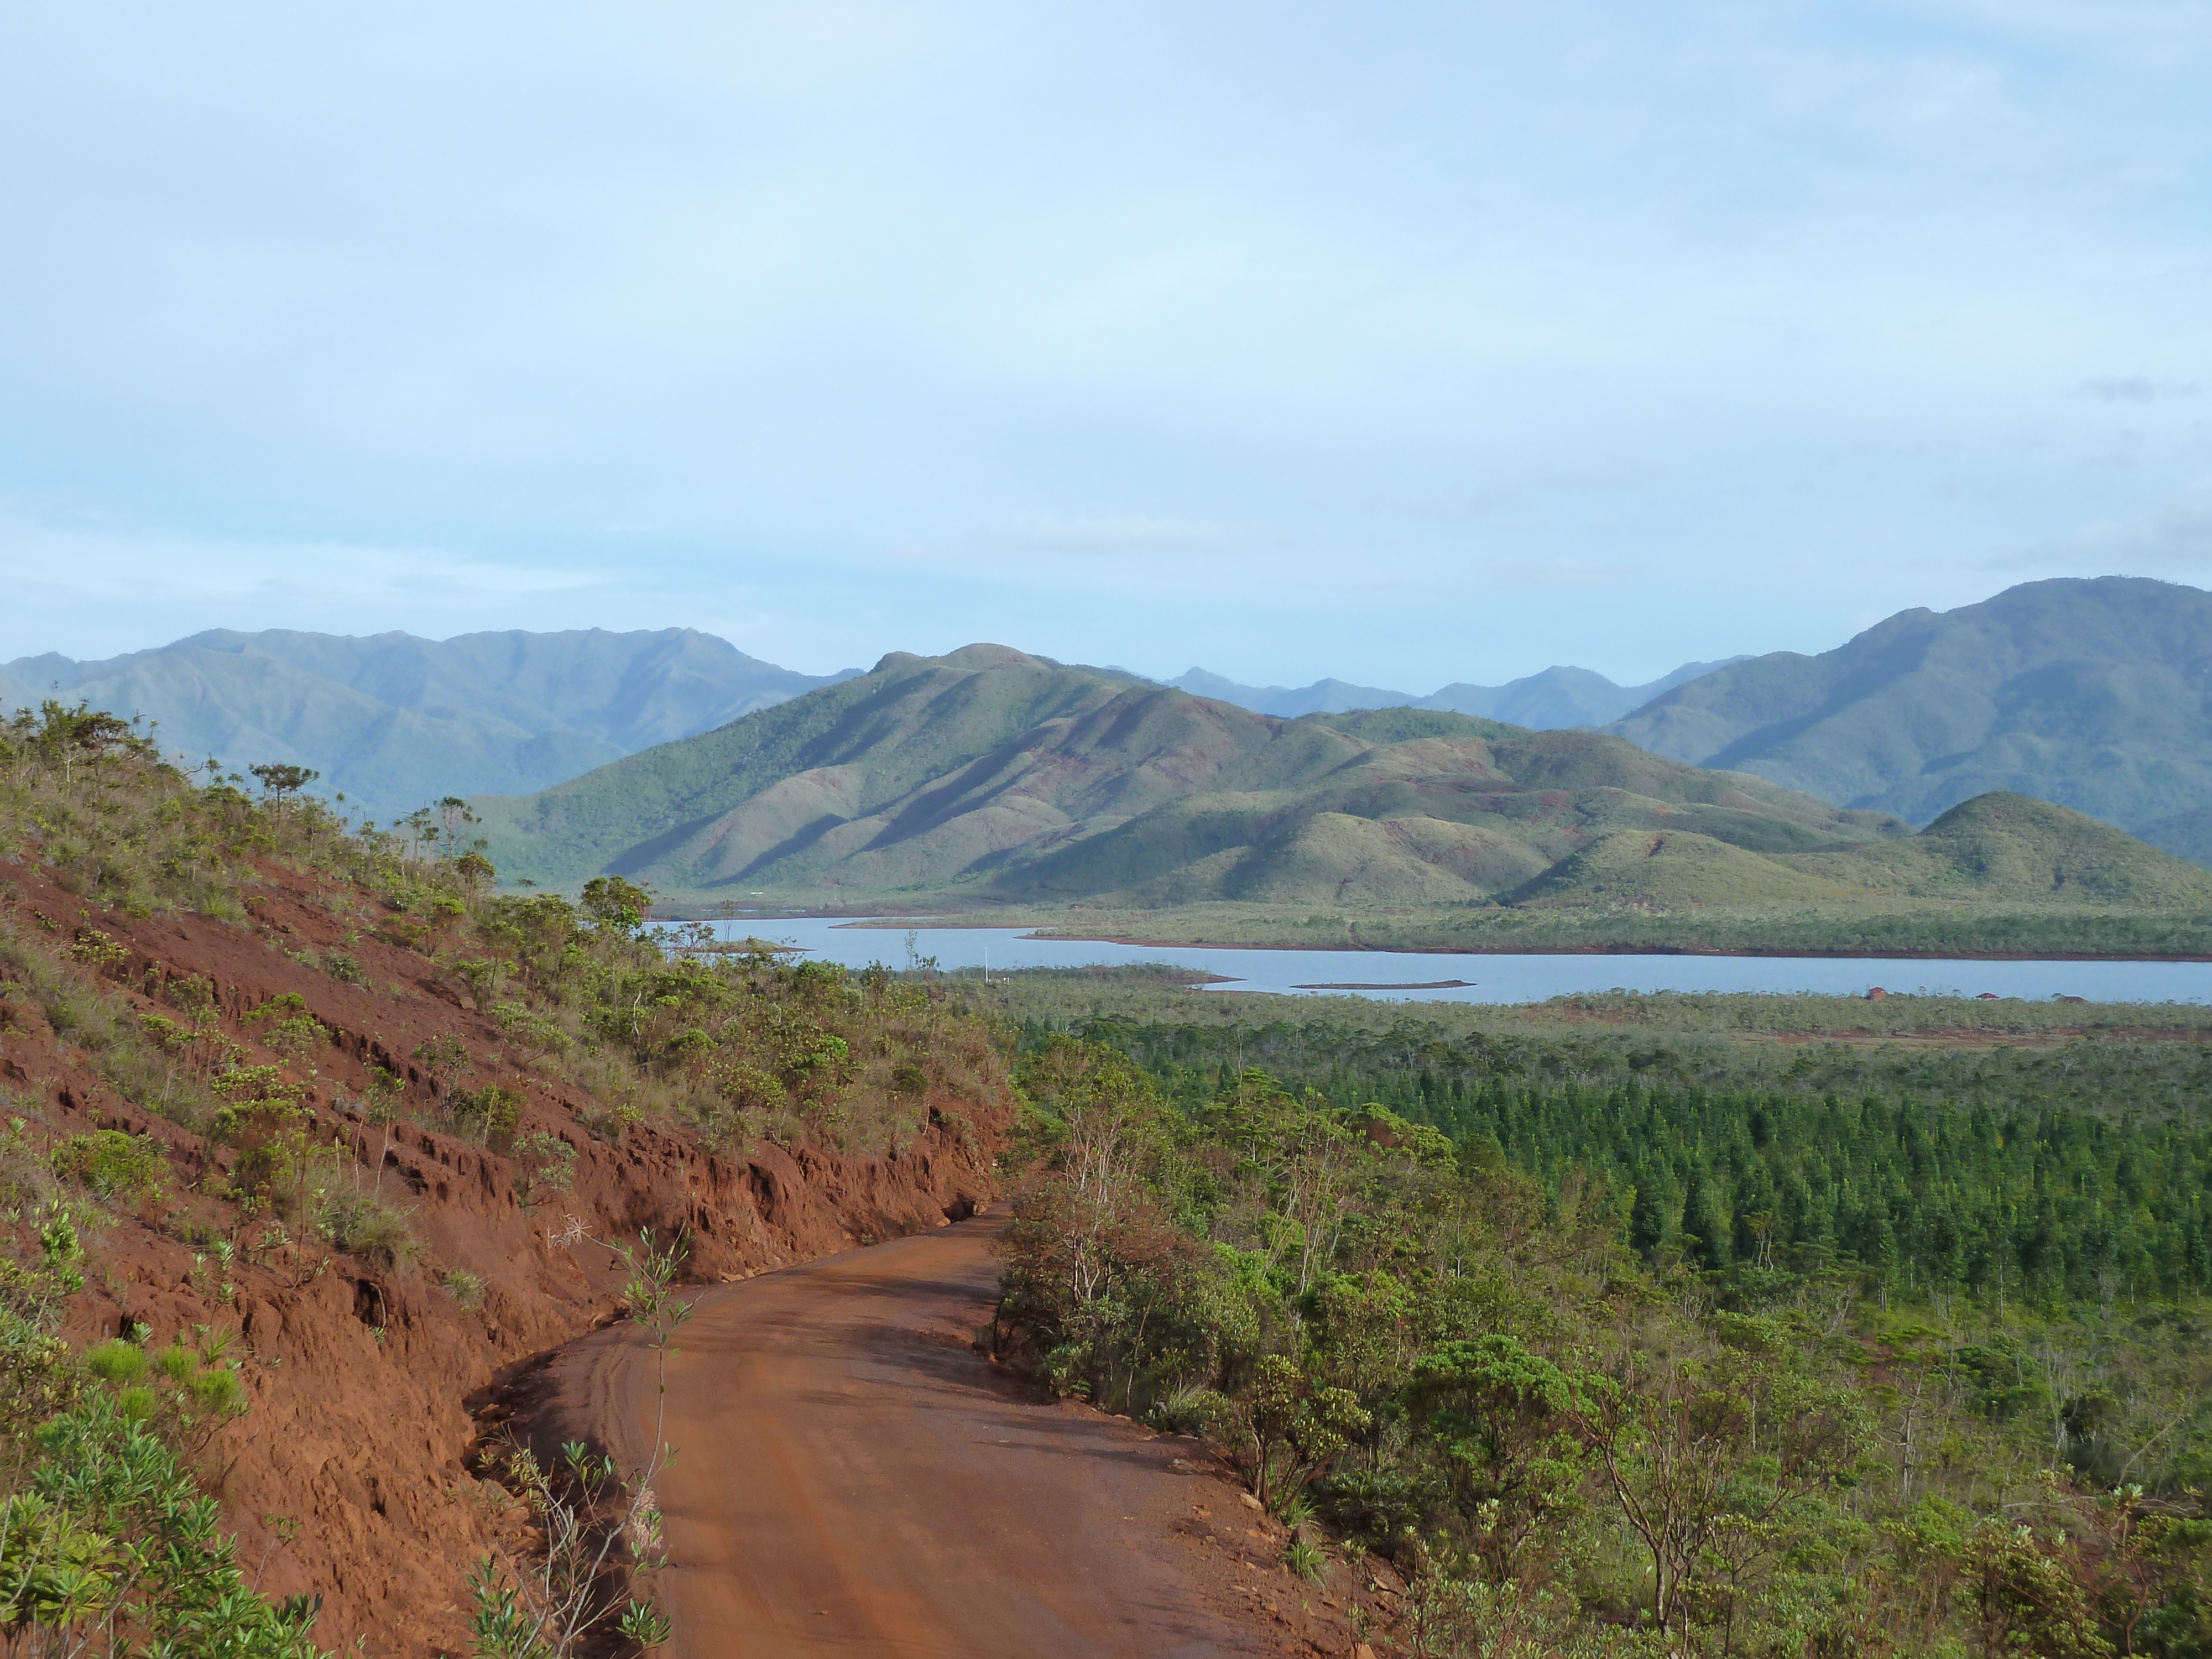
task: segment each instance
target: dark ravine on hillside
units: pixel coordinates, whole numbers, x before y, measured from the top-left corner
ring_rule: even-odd
[[[573,883],[602,869],[653,883],[669,896],[766,896],[854,904],[873,896],[1050,906],[1081,900],[1141,909],[1224,902],[1279,905],[1683,908],[1965,902],[2212,908],[2212,877],[2076,812],[1998,794],[1960,808],[1917,837],[1887,814],[1841,809],[1750,775],[1688,768],[1599,732],[1528,730],[1447,713],[1406,708],[1278,720],[1108,671],[1071,666],[982,644],[934,659],[894,653],[872,672],[694,738],[653,750],[532,798],[479,801],[495,860],[510,877]]]
[[[2139,577],[2034,581],[1953,611],[1905,611],[1819,657],[1783,652],[1736,662],[1670,691],[1610,728],[1652,752],[1690,764],[1746,771],[1832,801],[1925,823],[1960,801],[1997,789],[2051,800],[2120,826],[2167,851],[2212,862],[2212,592]]]
[[[433,641],[397,632],[362,637],[276,629],[250,633],[210,629],[164,647],[102,660],[78,661],[52,653],[0,664],[0,712],[52,697],[157,721],[163,746],[194,764],[213,755],[232,768],[267,762],[301,764],[321,772],[321,793],[344,792],[356,811],[385,822],[446,795],[538,789],[653,744],[695,734],[843,677],[803,675],[748,656],[716,637],[684,628],[620,633],[594,629],[545,634],[508,629]]]

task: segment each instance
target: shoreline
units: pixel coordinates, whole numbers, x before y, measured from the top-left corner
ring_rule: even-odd
[[[1164,949],[1340,951],[1371,955],[1681,957],[1837,960],[2212,963],[2212,953],[2138,953],[1945,950],[1693,946],[1620,944],[1526,945],[1407,945],[1255,944],[1184,940],[1177,941],[1106,934],[1035,934],[1037,939],[1073,943],[1101,942],[1137,948]]]
[[[1433,990],[1476,988],[1476,982],[1452,979],[1419,982],[1362,983],[1357,982],[1317,983],[1293,985],[1291,990],[1310,992],[1367,992]]]
[[[1324,943],[1286,943],[1202,939],[1169,939],[1124,933],[1046,932],[1048,924],[960,920],[945,917],[885,918],[879,913],[849,915],[817,911],[779,915],[763,914],[739,918],[748,925],[787,921],[819,921],[856,931],[1006,930],[1028,939],[1070,943],[1096,942],[1139,949],[1277,951],[1328,951],[1367,955],[1500,957],[1527,956],[1668,957],[1917,962],[2041,962],[2212,963],[2212,952],[2136,952],[1850,947],[1773,947],[1620,943],[1528,944],[1370,945],[1356,939]]]

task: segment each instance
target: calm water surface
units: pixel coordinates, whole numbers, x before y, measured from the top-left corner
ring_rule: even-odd
[[[1224,975],[1220,989],[1310,995],[1312,985],[1355,983],[1375,988],[1348,994],[1385,999],[1514,1003],[1605,990],[1861,994],[1875,985],[1896,992],[2045,999],[2071,994],[2098,1001],[2212,1003],[2212,963],[1979,961],[1692,957],[1663,955],[1487,955],[1151,946],[1031,938],[1023,929],[922,927],[913,929],[915,952],[947,971],[1163,963]],[[908,965],[907,931],[799,917],[716,924],[723,938],[764,937],[848,967]],[[1415,982],[1467,981],[1465,988],[1413,989]]]

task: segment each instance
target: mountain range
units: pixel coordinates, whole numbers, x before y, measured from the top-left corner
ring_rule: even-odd
[[[2002,794],[1960,808],[1917,837],[1894,816],[1834,805],[1752,776],[1687,767],[1592,730],[1536,731],[1443,711],[1396,708],[1278,719],[1114,671],[1067,665],[981,643],[936,659],[892,653],[867,674],[757,713],[717,731],[641,753],[530,798],[477,800],[494,861],[509,876],[564,884],[606,870],[677,893],[846,901],[896,893],[1050,904],[1085,899],[1154,907],[1214,901],[1331,905],[1776,904],[1950,897],[2119,904],[2212,903],[2212,876],[2067,810]]]
[[[1927,823],[1955,804],[1990,791],[2013,792],[2059,803],[2130,830],[2149,843],[2212,862],[2212,592],[2140,577],[2038,580],[1952,611],[1905,611],[1820,656],[1780,653],[1735,661],[1668,692],[1608,728],[1655,754],[1693,765],[1747,772],[1838,804]]]
[[[2212,593],[2172,583],[2120,577],[2031,582],[1952,611],[1906,611],[1819,656],[1788,653],[1684,666],[1650,685],[1623,688],[1583,669],[1556,667],[1498,687],[1453,684],[1425,698],[1327,678],[1300,689],[1241,686],[1194,668],[1168,686],[1123,670],[1068,669],[1000,647],[969,648],[1083,679],[1076,703],[1019,718],[1019,698],[974,732],[959,698],[929,704],[939,735],[901,738],[895,764],[855,738],[827,762],[795,738],[777,764],[843,779],[816,812],[857,823],[933,780],[929,753],[979,758],[1017,740],[1052,748],[1040,723],[1128,692],[1170,692],[1255,719],[1335,720],[1322,746],[1372,737],[1344,719],[1362,708],[1483,720],[1527,732],[1600,727],[1668,762],[1762,780],[1835,806],[1928,824],[1965,800],[1996,792],[2051,800],[2123,828],[2165,849],[2212,865]],[[897,664],[968,662],[892,653],[870,676],[797,674],[691,629],[477,633],[451,639],[211,630],[156,649],[94,662],[48,654],[0,665],[0,707],[59,696],[157,720],[163,744],[186,762],[298,763],[367,816],[386,821],[447,794],[520,798],[551,790],[527,835],[513,805],[498,808],[528,869],[591,870],[652,838],[749,801],[690,781],[695,759],[663,756],[627,779],[644,793],[603,813],[598,769],[728,727],[736,749],[764,738],[747,720],[793,699],[866,680],[879,690]],[[1295,743],[1258,739],[1217,711],[1214,732],[1117,782],[1129,799],[1113,808],[1012,790],[1006,803],[1073,845],[1182,795],[1305,789],[1321,775],[1271,770],[1230,753],[1287,753]],[[908,847],[902,830],[836,877],[866,884],[949,879],[966,865]],[[824,851],[785,854],[759,880],[817,881],[859,830],[823,828]],[[724,881],[769,850],[763,805],[730,845],[751,848],[737,865],[685,866],[684,880]],[[1045,849],[1015,852],[1016,826],[986,815],[1000,884]],[[773,796],[776,811],[798,811],[814,780]],[[1261,881],[1256,864],[1229,885]]]
[[[207,630],[164,647],[101,660],[77,661],[52,653],[0,664],[0,706],[25,706],[50,696],[155,720],[163,746],[194,763],[214,757],[235,769],[266,761],[303,764],[321,772],[320,791],[342,793],[368,817],[387,820],[447,794],[534,791],[653,745],[695,734],[846,676],[803,675],[750,657],[716,637],[686,628],[618,633],[593,629],[553,633],[483,632],[437,641],[397,632],[360,637],[303,632]]]
[[[1427,696],[1324,678],[1303,688],[1246,686],[1195,666],[1167,684],[1192,693],[1267,714],[1292,719],[1310,713],[1344,713],[1357,709],[1403,707],[1462,713],[1540,730],[1606,726],[1664,692],[1723,665],[1723,662],[1687,663],[1648,684],[1626,688],[1589,669],[1558,665],[1497,687],[1455,683]]]

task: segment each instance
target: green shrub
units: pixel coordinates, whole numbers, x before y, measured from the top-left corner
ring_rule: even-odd
[[[344,983],[359,986],[366,983],[366,975],[357,959],[349,952],[333,950],[323,953],[319,963],[322,971],[332,978]]]
[[[243,1203],[264,1203],[291,1193],[299,1167],[296,1154],[295,1136],[279,1136],[246,1149],[240,1155],[232,1171],[228,1194],[235,1200]]]
[[[510,1152],[518,1165],[514,1185],[518,1200],[526,1206],[547,1192],[566,1192],[572,1185],[576,1150],[564,1139],[546,1131],[534,1130],[517,1139]]]
[[[118,1409],[128,1420],[135,1424],[150,1423],[160,1413],[160,1397],[152,1387],[137,1384],[118,1388],[116,1396]]]
[[[97,1389],[38,1431],[40,1459],[27,1490],[0,1501],[0,1534],[5,1534],[7,1571],[0,1578],[0,1621],[33,1652],[71,1652],[109,1646],[107,1632],[136,1636],[131,1653],[216,1656],[228,1659],[322,1659],[307,1638],[317,1605],[303,1597],[274,1607],[253,1590],[234,1560],[234,1539],[216,1531],[220,1510],[181,1456],[131,1409],[136,1402]]]
[[[97,1379],[122,1389],[140,1383],[147,1370],[147,1357],[143,1348],[121,1338],[112,1338],[94,1346],[85,1352],[84,1360],[88,1370]]]
[[[484,1285],[478,1276],[461,1269],[452,1269],[444,1273],[441,1282],[441,1287],[463,1308],[474,1309],[480,1304]]]
[[[167,1187],[168,1168],[163,1145],[150,1136],[136,1136],[115,1130],[101,1130],[64,1141],[52,1154],[54,1172],[64,1178],[77,1181],[99,1197],[137,1200],[161,1195]]]
[[[289,1060],[296,1062],[323,1042],[329,1036],[326,1029],[311,1015],[301,1014],[276,1022],[262,1041],[270,1051]]]
[[[374,1194],[355,1188],[349,1182],[337,1182],[318,1193],[311,1226],[337,1251],[392,1271],[403,1269],[411,1261],[418,1247],[406,1214],[381,1201]]]
[[[1395,1556],[1403,1545],[1435,1522],[1447,1510],[1450,1494],[1442,1480],[1428,1468],[1381,1468],[1339,1473],[1311,1488],[1317,1511],[1343,1534],[1359,1539],[1380,1554]]]
[[[502,1034],[513,1045],[533,1054],[567,1054],[572,1047],[569,1035],[553,1018],[538,1012],[520,1002],[509,1000],[495,1003],[489,1010]]]
[[[1182,1382],[1154,1404],[1148,1414],[1152,1425],[1164,1432],[1200,1435],[1212,1433],[1233,1414],[1233,1405],[1224,1395],[1199,1382]]]
[[[452,1097],[451,1114],[457,1127],[483,1143],[494,1136],[513,1133],[526,1100],[522,1095],[494,1084],[476,1091],[458,1092]]]
[[[129,963],[130,951],[118,944],[106,933],[88,927],[78,929],[70,953],[72,957],[102,973],[115,971]]]
[[[285,1128],[301,1115],[299,1103],[304,1086],[284,1079],[279,1067],[270,1066],[234,1066],[211,1080],[210,1089],[222,1103],[216,1113],[214,1128],[218,1138],[229,1139],[246,1133]]]

